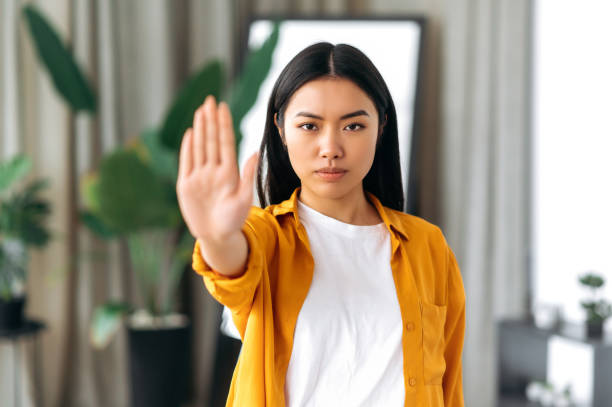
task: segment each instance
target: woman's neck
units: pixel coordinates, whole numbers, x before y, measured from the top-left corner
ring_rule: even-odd
[[[340,197],[321,197],[306,187],[302,186],[298,198],[303,203],[308,206],[325,215],[346,223],[357,225],[375,225],[382,221],[375,208],[367,199],[361,184],[357,187]]]

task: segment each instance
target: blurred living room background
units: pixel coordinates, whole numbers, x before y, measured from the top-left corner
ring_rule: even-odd
[[[174,190],[178,143],[195,110],[209,92],[230,103],[236,131],[241,135],[239,162],[258,147],[264,105],[279,65],[305,46],[299,41],[356,42],[379,68],[398,103],[407,210],[441,227],[456,256],[466,289],[466,333],[463,357],[465,406],[611,406],[612,336],[608,317],[612,315],[610,236],[612,228],[612,130],[608,110],[612,93],[611,2],[598,0],[2,0],[0,8],[0,406],[113,406],[150,405],[223,406],[241,342],[231,335],[222,306],[212,298],[191,266],[193,240],[181,219]]]

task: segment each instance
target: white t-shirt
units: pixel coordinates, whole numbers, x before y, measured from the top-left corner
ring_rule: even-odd
[[[384,223],[362,226],[348,224],[327,216],[307,206],[298,200],[298,215],[307,232],[315,265],[312,283],[297,320],[291,357],[286,377],[285,394],[287,407],[350,406],[374,406],[399,407],[404,405],[405,390],[403,374],[402,323],[398,299],[390,265],[391,246],[389,232]]]

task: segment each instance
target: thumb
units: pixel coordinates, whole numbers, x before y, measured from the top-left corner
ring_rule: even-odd
[[[244,167],[240,185],[240,194],[242,198],[250,202],[252,201],[253,185],[255,177],[258,162],[259,158],[259,152],[256,152],[250,157]]]

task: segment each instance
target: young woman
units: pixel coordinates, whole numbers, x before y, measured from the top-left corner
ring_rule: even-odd
[[[461,275],[454,255],[438,226],[404,212],[395,108],[386,84],[373,64],[359,49],[343,44],[318,43],[304,49],[289,62],[276,81],[268,105],[264,135],[259,153],[249,158],[240,179],[236,158],[232,122],[227,105],[209,96],[195,114],[193,126],[184,135],[181,148],[177,192],[182,213],[192,235],[197,238],[192,263],[212,297],[229,308],[244,345],[234,371],[227,406],[417,406],[422,407],[463,406],[461,358],[465,327],[465,296]],[[252,205],[256,167],[258,195],[264,209]]]

